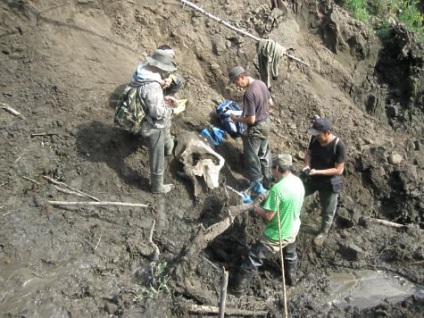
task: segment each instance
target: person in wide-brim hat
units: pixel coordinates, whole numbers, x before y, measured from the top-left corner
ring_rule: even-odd
[[[146,62],[148,65],[156,67],[166,72],[174,72],[176,69],[175,63],[173,61],[171,56],[160,50],[156,50],[152,55],[146,58]]]

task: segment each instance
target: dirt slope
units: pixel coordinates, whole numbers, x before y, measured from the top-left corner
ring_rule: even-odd
[[[187,311],[188,304],[216,305],[219,297],[221,268],[235,269],[249,245],[258,237],[262,225],[242,216],[195,259],[184,288],[177,284],[179,277],[173,270],[181,261],[179,255],[200,223],[207,227],[223,219],[222,206],[228,203],[221,189],[205,192],[195,200],[191,183],[179,175],[181,164],[172,157],[168,163],[166,179],[176,184],[176,190],[165,196],[150,195],[147,150],[140,139],[112,126],[115,102],[122,85],[129,81],[135,66],[159,45],[167,43],[176,48],[178,65],[187,82],[179,96],[190,100],[189,109],[174,121],[173,133],[209,127],[216,102],[231,98],[240,101],[243,92],[227,85],[227,72],[234,65],[243,65],[257,78],[255,41],[235,32],[176,1],[121,1],[71,0],[60,4],[56,1],[4,0],[0,3],[0,82],[2,107],[12,107],[23,115],[15,116],[2,108],[0,113],[0,317],[201,317]],[[422,311],[422,292],[394,304],[385,302],[365,308],[328,306],[332,273],[378,270],[399,276],[414,284],[423,284],[424,141],[423,137],[424,87],[422,48],[414,47],[406,58],[398,59],[401,46],[396,38],[383,45],[370,30],[331,2],[306,1],[294,9],[287,4],[271,9],[273,1],[239,1],[214,0],[195,2],[207,11],[258,37],[268,37],[293,50],[295,56],[308,63],[309,67],[286,59],[279,68],[280,74],[271,87],[276,104],[272,111],[274,130],[271,142],[273,153],[287,151],[294,155],[298,169],[308,141],[307,131],[312,115],[318,114],[332,119],[337,134],[347,143],[346,188],[342,196],[336,221],[327,243],[319,250],[310,244],[319,219],[316,203],[311,198],[305,206],[298,248],[301,259],[298,286],[288,289],[289,309],[292,317],[417,317]],[[277,266],[271,266],[260,272],[246,296],[239,299],[229,296],[226,307],[249,310],[276,303],[281,289]],[[92,207],[52,207],[47,200],[84,201],[88,199],[65,193],[42,176],[47,176],[105,201],[118,201],[149,204],[149,208]],[[240,161],[241,140],[230,138],[216,149],[228,162],[221,175],[235,188],[242,189],[247,183]],[[161,252],[158,262],[152,263],[149,240],[153,220],[157,221],[152,238]],[[281,305],[264,307],[270,316],[279,317]],[[383,219],[405,225],[399,228],[378,224],[374,219]],[[160,293],[146,289],[150,282],[158,289],[162,281]],[[159,270],[166,264],[165,273]]]

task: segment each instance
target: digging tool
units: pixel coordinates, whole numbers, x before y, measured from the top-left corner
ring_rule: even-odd
[[[187,0],[181,0],[181,2],[185,5],[187,5],[196,10],[202,13],[208,17],[224,25],[229,28],[250,38],[258,42],[262,40],[261,39],[243,30],[237,28],[217,17],[207,12],[203,9]],[[282,53],[291,59],[292,59],[298,62],[307,66],[311,66],[309,64],[292,55],[287,53],[287,52]],[[284,51],[286,51],[285,48]]]
[[[227,189],[235,193],[239,196],[240,196],[244,204],[245,203],[251,203],[253,202],[252,198],[246,193],[250,190],[251,186],[247,189],[241,192],[238,191],[231,187],[227,185],[224,185]]]

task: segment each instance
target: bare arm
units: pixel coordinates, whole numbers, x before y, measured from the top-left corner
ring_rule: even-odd
[[[256,116],[252,116],[238,117],[236,115],[232,114],[230,116],[233,121],[236,122],[240,122],[248,125],[252,125],[254,124],[256,120]]]
[[[259,216],[266,220],[268,222],[272,220],[276,212],[264,209],[262,207],[258,206],[253,209],[254,213],[255,213]]]
[[[303,167],[302,171],[309,169],[310,169],[311,159],[311,152],[312,151],[308,150],[305,155],[304,162],[304,169]]]
[[[310,175],[321,175],[326,176],[341,175],[343,172],[345,163],[343,162],[344,163],[335,164],[335,166],[336,167],[327,169],[319,170],[313,169],[310,171]]]

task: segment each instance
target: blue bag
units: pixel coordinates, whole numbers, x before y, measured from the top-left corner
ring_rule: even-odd
[[[243,134],[244,130],[244,125],[239,122],[235,122],[230,118],[230,114],[234,114],[241,117],[242,111],[238,104],[234,101],[230,100],[226,100],[220,104],[216,108],[216,114],[220,117],[222,124],[224,130],[234,138],[239,137]]]
[[[216,146],[220,145],[224,140],[225,138],[225,131],[220,129],[216,127],[211,127],[210,129],[206,128],[203,129],[200,134],[205,137],[207,138]]]

